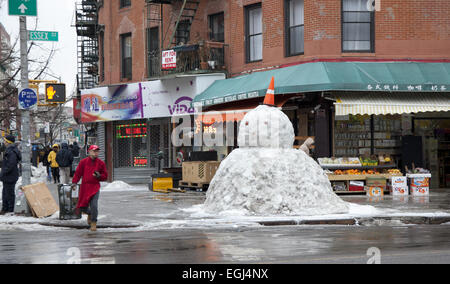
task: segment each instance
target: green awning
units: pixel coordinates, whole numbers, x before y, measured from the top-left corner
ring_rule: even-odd
[[[271,77],[275,76],[275,94],[288,94],[325,91],[366,91],[389,92],[450,92],[450,63],[400,62],[313,62],[267,71],[259,72],[233,78],[216,81],[202,93],[196,96],[193,101],[194,105],[208,106],[264,96],[269,85]]]

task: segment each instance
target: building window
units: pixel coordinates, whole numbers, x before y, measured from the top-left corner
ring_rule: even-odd
[[[375,27],[374,20],[375,16],[374,12],[369,11],[367,7],[367,0],[343,0],[342,5],[342,52],[374,52],[374,31]]]
[[[148,68],[148,77],[150,78],[155,77],[160,75],[161,65],[160,59],[161,53],[160,55],[159,38],[159,27],[154,27],[152,28],[148,28],[147,31],[147,44],[148,52],[147,56]]]
[[[209,16],[209,18],[210,38],[210,40],[221,42],[224,42],[224,12],[212,15]]]
[[[182,20],[184,21],[180,21],[177,27],[176,34],[176,45],[187,44],[190,40],[190,25],[191,25],[189,20]]]
[[[104,49],[104,31],[101,31],[100,34],[99,44],[100,46],[100,80],[102,83],[105,79],[105,74]]]
[[[246,24],[246,55],[247,63],[262,60],[263,39],[262,30],[262,11],[261,4],[259,3],[254,5],[248,6],[245,8]]]
[[[287,56],[292,56],[302,54],[304,53],[304,0],[286,0],[286,17],[287,15],[286,22],[287,25],[286,30],[286,44]]]
[[[131,6],[131,0],[120,0],[120,8],[128,7]]]
[[[120,36],[121,48],[121,59],[122,69],[121,67],[122,72],[121,77],[123,78],[132,79],[132,40],[131,33],[127,33],[129,34],[124,34]]]

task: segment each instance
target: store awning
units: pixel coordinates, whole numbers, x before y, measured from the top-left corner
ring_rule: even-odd
[[[361,94],[350,93],[338,96],[335,103],[335,112],[336,116],[364,114],[373,115],[399,114],[410,113],[431,112],[450,111],[450,93],[435,93],[437,94],[423,93],[414,94],[408,93],[369,93]]]
[[[193,103],[197,106],[208,106],[227,103],[254,98],[263,97],[268,87],[271,77],[275,76],[275,94],[290,94],[326,91],[361,91],[384,92],[413,92],[417,93],[428,92],[450,92],[450,63],[445,62],[339,62],[321,61],[301,64],[293,66],[265,71],[223,80],[217,80],[203,92],[195,97]]]

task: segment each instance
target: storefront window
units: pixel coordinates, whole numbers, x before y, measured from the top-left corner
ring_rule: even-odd
[[[355,116],[351,115],[345,120],[337,120],[335,125],[334,146],[334,155],[337,157],[354,157],[372,155],[372,154],[379,155],[400,155],[401,139],[402,132],[401,125],[401,117],[398,115],[374,116],[364,115],[365,116],[357,115]]]
[[[116,167],[133,167],[137,166],[142,167],[148,163],[144,163],[145,158],[148,158],[148,128],[146,123],[131,121],[126,122],[122,121],[120,123],[116,123],[115,128],[115,150],[116,160],[115,158]]]

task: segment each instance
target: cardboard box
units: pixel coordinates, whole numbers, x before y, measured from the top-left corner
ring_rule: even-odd
[[[427,177],[415,177],[410,179],[410,186],[413,187],[429,187],[429,178]]]
[[[364,191],[364,182],[362,181],[350,181],[349,184],[349,191]]]
[[[409,190],[408,186],[391,186],[389,187],[391,195],[396,196],[408,196],[409,194]]]
[[[366,186],[365,188],[366,194],[367,196],[372,197],[379,197],[384,196],[384,194],[385,186]]]
[[[429,187],[421,187],[411,186],[411,195],[416,196],[428,196],[429,194]]]
[[[391,186],[396,187],[407,187],[407,177],[405,176],[394,176],[390,178],[390,182]]]
[[[192,162],[183,162],[182,169],[182,178],[184,182],[199,183],[210,183],[220,165],[220,162],[206,161],[196,161]]]
[[[58,206],[46,185],[46,184],[42,183],[39,183],[21,187],[23,191],[26,197],[31,209],[34,216],[39,218],[43,217],[47,217],[52,215],[58,211],[59,211],[59,206]]]
[[[366,186],[379,186],[386,187],[386,178],[384,177],[367,177],[366,180]]]

